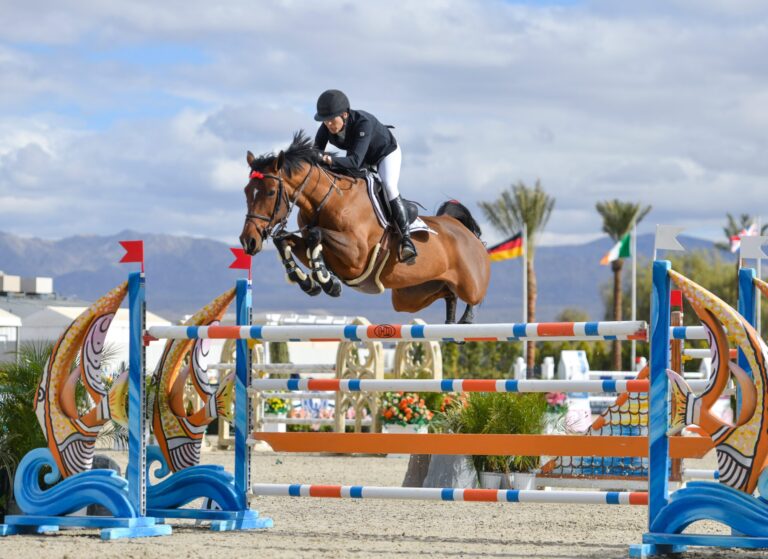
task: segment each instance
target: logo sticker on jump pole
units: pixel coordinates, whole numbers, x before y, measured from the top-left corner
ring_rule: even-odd
[[[374,325],[368,326],[367,331],[369,337],[376,338],[401,338],[401,325],[380,324],[378,325]]]

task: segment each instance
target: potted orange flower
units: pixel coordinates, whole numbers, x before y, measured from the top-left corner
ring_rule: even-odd
[[[394,433],[427,433],[428,425],[434,414],[428,408],[424,399],[418,393],[388,392],[381,395],[381,404],[379,410],[383,432]]]

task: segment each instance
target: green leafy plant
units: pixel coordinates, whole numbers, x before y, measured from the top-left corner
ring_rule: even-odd
[[[464,399],[459,399],[443,413],[438,415],[433,423],[433,428],[443,432],[485,434],[541,434],[545,427],[545,417],[548,405],[544,394],[533,393],[519,394],[497,393],[473,393]],[[472,456],[474,466],[478,472],[531,472],[539,466],[540,456],[478,456]]]
[[[52,343],[41,341],[29,341],[21,344],[15,362],[0,363],[0,458],[0,508],[6,510],[10,501],[12,483],[16,467],[23,456],[32,449],[45,446],[46,441],[37,419],[33,405],[41,376],[52,349]]]

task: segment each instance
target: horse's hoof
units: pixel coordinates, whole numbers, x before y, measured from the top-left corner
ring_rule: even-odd
[[[342,290],[341,282],[337,279],[332,277],[331,280],[321,285],[326,294],[331,297],[340,297]]]
[[[300,287],[304,292],[310,296],[317,296],[322,290],[320,286],[308,276],[305,281],[298,281]]]
[[[319,295],[322,291],[321,287],[316,284],[313,284],[311,288],[309,290],[305,290],[305,292],[310,296],[314,296],[312,297]]]

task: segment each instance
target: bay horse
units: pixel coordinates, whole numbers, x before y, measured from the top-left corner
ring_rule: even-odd
[[[436,215],[421,218],[432,231],[412,234],[419,253],[416,262],[410,266],[398,261],[397,251],[388,249],[393,231],[381,225],[375,215],[365,179],[337,174],[319,162],[320,153],[303,131],[298,131],[286,150],[256,158],[249,150],[246,160],[250,168],[250,179],[245,188],[247,211],[240,241],[247,254],[254,255],[261,251],[265,240],[271,237],[275,242],[289,279],[311,296],[323,291],[332,296],[340,296],[342,282],[369,293],[379,293],[388,288],[392,290],[393,310],[412,313],[424,309],[438,299],[446,300],[446,324],[455,322],[457,298],[467,304],[459,323],[472,323],[475,308],[485,297],[490,278],[490,261],[477,224],[467,208],[455,201],[444,202]],[[299,231],[291,234],[285,230],[289,216],[294,208],[298,208]],[[294,260],[294,254],[310,272],[306,274]],[[390,244],[396,247],[396,236]]]

